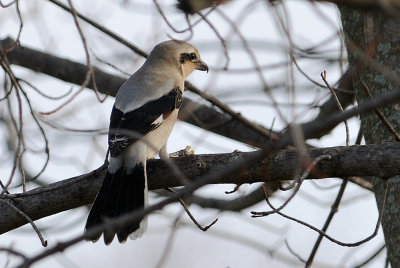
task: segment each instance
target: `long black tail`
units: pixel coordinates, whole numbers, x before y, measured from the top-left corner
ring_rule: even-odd
[[[145,204],[145,200],[147,193],[147,189],[145,189],[145,170],[142,163],[138,163],[129,175],[124,168],[121,168],[114,173],[107,172],[101,187],[92,206],[87,219],[85,230],[87,230],[92,227],[103,223],[105,218],[114,218],[137,209],[142,209]],[[139,231],[141,219],[123,227],[113,230],[106,230],[104,233],[104,241],[107,245],[111,243],[116,233],[117,234],[119,242],[125,241],[130,234],[136,231]],[[87,239],[94,242],[98,240],[102,233],[98,233]],[[143,229],[140,233],[143,233]]]

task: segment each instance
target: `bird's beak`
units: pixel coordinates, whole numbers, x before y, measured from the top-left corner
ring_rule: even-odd
[[[196,63],[196,69],[202,71],[207,71],[208,74],[209,69],[207,64],[204,62],[200,60],[197,62]]]

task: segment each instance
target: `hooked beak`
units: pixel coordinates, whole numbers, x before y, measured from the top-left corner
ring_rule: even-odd
[[[207,71],[208,74],[209,69],[207,64],[204,62],[200,60],[197,62],[196,63],[196,69],[202,71]]]

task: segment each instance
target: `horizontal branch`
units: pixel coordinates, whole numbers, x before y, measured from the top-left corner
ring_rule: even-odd
[[[400,6],[397,0],[388,0],[384,1],[378,0],[312,0],[315,2],[326,2],[333,3],[337,5],[346,6],[353,8],[368,10],[374,10],[381,9],[385,10],[391,7],[396,9],[400,9]]]
[[[317,169],[309,175],[308,179],[336,177],[365,176],[376,176],[382,178],[387,178],[400,174],[400,143],[385,143],[378,145],[370,145],[313,149],[307,151],[311,160],[321,155],[331,155],[331,160],[323,160],[317,165]],[[89,173],[45,186],[24,193],[0,197],[11,199],[14,205],[34,220],[91,203],[99,189],[106,168],[105,165]],[[261,162],[257,163],[247,170],[221,177],[214,183],[228,183],[239,184],[261,182],[267,182],[279,180],[291,180],[298,163],[298,158],[296,149],[282,150]],[[237,162],[250,157],[257,152],[235,152],[224,154],[190,155],[172,159],[174,163],[189,180],[193,180],[211,171],[218,170],[233,162]],[[149,188],[153,190],[171,187],[182,186],[182,182],[174,174],[165,162],[161,160],[150,160],[148,164],[148,177]],[[11,208],[0,201],[0,234],[26,224],[26,220]]]
[[[400,6],[397,0],[387,0],[383,1],[379,0],[310,0],[313,2],[326,2],[349,7],[354,8],[366,10],[372,10],[393,8],[400,9]],[[178,7],[184,12],[188,14],[194,14],[210,7],[230,2],[231,1],[225,0],[205,0],[201,1],[201,4],[195,3],[199,1],[193,0],[178,0]],[[270,0],[270,2],[275,2],[272,0]]]

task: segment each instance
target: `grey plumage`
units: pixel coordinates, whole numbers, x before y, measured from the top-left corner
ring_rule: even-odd
[[[110,163],[103,183],[89,214],[85,229],[101,224],[105,218],[113,218],[137,209],[141,209],[147,205],[147,183],[146,160],[158,154],[163,158],[168,157],[166,146],[167,141],[176,120],[184,89],[184,80],[195,69],[208,71],[207,65],[202,61],[196,48],[186,42],[170,40],[159,44],[150,52],[149,56],[141,68],[136,72],[122,85],[117,94],[110,120],[109,145],[110,155]],[[125,241],[128,235],[133,239],[142,236],[148,223],[145,218],[124,227],[114,230],[105,230],[104,235],[105,244],[110,244],[116,233],[120,242]],[[96,242],[102,233],[99,233],[89,239]]]

